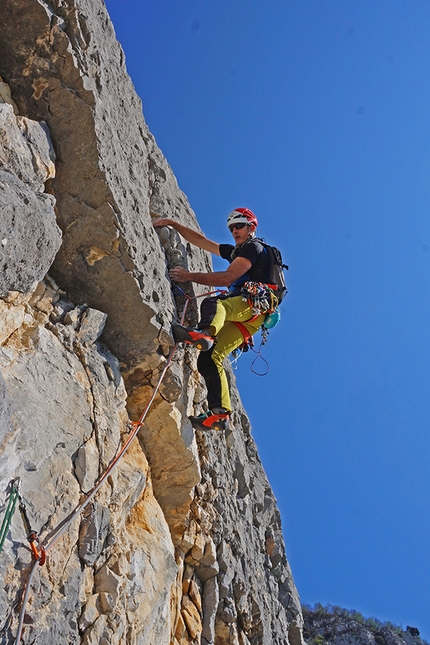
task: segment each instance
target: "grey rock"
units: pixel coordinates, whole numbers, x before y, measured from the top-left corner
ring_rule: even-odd
[[[0,104],[0,168],[13,174],[35,192],[43,192],[45,182],[55,175],[55,155],[47,126],[43,124],[24,117],[15,117],[12,105]]]
[[[94,439],[91,438],[80,447],[74,464],[75,475],[79,482],[82,491],[86,493],[92,488],[99,474],[99,463],[100,457],[96,442]]]
[[[121,578],[117,575],[106,565],[99,570],[94,579],[95,583],[95,587],[98,593],[104,592],[110,594],[114,602],[118,596],[121,584]]]
[[[218,584],[215,576],[212,578],[208,579],[203,588],[202,605],[203,610],[202,633],[202,643],[207,643],[208,645],[215,642],[215,620],[219,602]]]
[[[207,566],[212,566],[217,560],[217,558],[215,546],[212,540],[211,540],[206,543],[204,553],[200,560],[200,564]],[[219,565],[216,566],[219,572]]]
[[[95,620],[99,617],[100,613],[98,606],[99,602],[99,594],[92,594],[88,599],[83,608],[81,616],[79,620],[79,628],[83,633],[90,625],[94,624]]]
[[[61,244],[61,232],[56,223],[54,208],[54,199],[51,195],[37,194],[27,185],[10,173],[0,169],[0,297],[6,296],[9,291],[29,292],[47,273]]]
[[[125,71],[123,53],[116,40],[103,3],[99,0],[88,5],[85,1],[58,3],[54,13],[68,25],[66,32],[54,25],[43,7],[32,0],[27,0],[18,11],[25,11],[32,28],[24,32],[5,30],[1,46],[2,67],[18,103],[29,117],[48,124],[60,161],[52,188],[57,199],[58,221],[67,234],[53,269],[53,276],[75,303],[85,302],[109,316],[105,335],[114,353],[132,369],[154,351],[153,342],[160,329],[151,322],[158,310],[152,299],[153,292],[163,304],[165,320],[174,319],[174,305],[166,276],[164,256],[152,224],[149,208],[151,191],[148,164],[157,169],[163,201],[171,200],[170,210],[192,222],[191,209],[180,192],[171,170],[157,149],[143,119],[141,104]],[[1,9],[8,15],[8,24],[12,24],[18,8],[8,0]],[[21,40],[18,55],[10,54],[17,51],[17,39]],[[30,54],[35,48],[39,51],[37,58]],[[146,329],[146,335],[136,333],[138,329]],[[37,79],[38,91],[33,86],[33,79]]]
[[[67,311],[62,320],[63,324],[72,327],[76,331],[79,326],[81,318],[86,309],[86,305],[82,305],[77,307],[73,307]]]
[[[66,314],[71,311],[74,307],[73,303],[71,303],[62,299],[59,299],[53,308],[50,318],[53,323],[57,323],[63,320]]]
[[[86,630],[82,641],[82,645],[112,645],[113,641],[113,633],[108,624],[108,620],[106,615],[101,615],[96,620],[93,625]]]
[[[219,566],[217,562],[216,562],[211,565],[205,565],[199,564],[196,568],[196,574],[199,580],[203,583],[207,582],[210,579],[216,576],[219,572]]]
[[[5,445],[10,430],[11,420],[11,402],[9,398],[5,382],[1,373],[0,374],[0,445]]]
[[[105,326],[107,318],[107,314],[92,308],[87,308],[83,313],[81,317],[79,329],[77,335],[80,341],[85,345],[93,343],[101,336]]]
[[[41,326],[36,326],[25,346],[20,346],[16,338],[14,346],[5,346],[0,351],[1,394],[4,402],[2,420],[3,437],[0,446],[0,492],[4,491],[12,477],[19,475],[22,480],[22,493],[27,503],[31,524],[43,537],[75,508],[80,496],[80,488],[73,471],[73,456],[79,454],[79,448],[96,436],[104,458],[109,459],[117,449],[125,407],[125,392],[116,361],[110,353],[93,344],[87,348],[80,347],[78,354],[66,349],[55,335]],[[90,515],[83,520],[79,537],[78,522],[71,526],[68,539],[57,547],[48,578],[44,578],[45,568],[40,569],[36,610],[39,616],[50,618],[37,626],[37,637],[43,642],[80,643],[78,631],[83,583],[82,561],[87,567],[115,550],[117,542],[121,549],[129,549],[129,537],[123,526],[131,508],[140,502],[146,479],[144,474],[145,462],[137,460],[138,449],[133,467],[125,461],[111,481],[114,494],[106,498],[115,517],[113,529],[109,528],[109,511],[107,505],[95,502]],[[0,576],[9,583],[0,589],[1,627],[10,623],[12,630],[16,629],[16,618],[13,613],[14,598],[20,584],[20,576],[28,561],[28,550],[20,518],[16,512],[0,562]],[[156,539],[151,538],[147,548],[152,555],[142,568],[138,567],[129,584],[136,585],[140,571],[148,573],[155,567],[163,572],[162,587],[171,585],[176,571],[171,542],[166,541],[166,530],[159,510]],[[118,574],[98,579],[105,593],[117,598],[107,583]],[[166,601],[158,588],[153,594],[152,604],[155,608]],[[100,602],[100,609],[108,610],[110,596]],[[115,379],[109,380],[105,367],[108,362]],[[79,544],[80,562],[75,554],[73,544]],[[128,582],[128,571],[121,575],[122,585]],[[158,509],[152,500],[152,512]],[[145,498],[152,499],[149,490]]]
[[[94,503],[85,509],[82,519],[79,534],[79,556],[84,563],[89,566],[93,565],[103,550],[105,545],[104,543],[108,533],[110,514],[109,509],[97,503]]]

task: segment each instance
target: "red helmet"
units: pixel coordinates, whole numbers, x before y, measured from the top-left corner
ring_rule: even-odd
[[[254,213],[250,210],[246,208],[237,208],[228,215],[227,222],[227,226],[229,227],[235,224],[243,223],[248,225],[253,224],[257,227],[258,226],[258,222],[257,218]]]

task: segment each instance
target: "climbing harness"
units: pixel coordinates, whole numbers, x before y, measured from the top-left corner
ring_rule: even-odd
[[[71,514],[67,517],[40,543],[36,533],[31,529],[25,509],[20,508],[24,523],[28,530],[27,535],[33,554],[34,560],[26,583],[20,612],[18,628],[15,645],[20,645],[26,607],[33,578],[38,565],[44,564],[47,555],[72,523],[82,512],[91,501],[126,452],[142,426],[152,404],[157,394],[171,363],[177,347],[176,342],[169,355],[150,399],[136,422],[129,421],[128,426],[131,430],[130,434],[118,452],[93,487]],[[182,325],[184,321],[189,302],[193,299],[203,297],[219,292],[219,290],[201,294],[192,297],[185,293],[178,287],[185,299],[184,307],[181,315],[180,324]],[[35,546],[36,541],[39,545],[39,549]]]
[[[6,536],[9,530],[10,526],[15,510],[17,501],[19,497],[19,493],[21,482],[19,476],[11,481],[8,487],[10,490],[9,495],[9,499],[8,503],[3,520],[0,530],[0,554],[3,548]]]

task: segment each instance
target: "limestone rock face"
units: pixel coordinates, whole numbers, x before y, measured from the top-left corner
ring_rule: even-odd
[[[26,504],[33,529],[45,536],[72,511],[116,453],[127,424],[126,394],[117,359],[97,341],[83,343],[72,323],[50,323],[48,314],[59,294],[51,288],[42,285],[31,297],[17,297],[14,302],[4,306],[2,317],[13,319],[15,328],[0,348],[1,395],[3,400],[0,430],[0,477],[2,491],[13,477],[21,476],[21,494]],[[87,507],[81,521],[75,522],[39,572],[40,577],[28,612],[39,616],[38,624],[27,629],[25,642],[32,642],[36,635],[39,642],[66,643],[99,643],[101,626],[106,642],[168,642],[170,623],[165,599],[177,573],[170,533],[160,508],[153,496],[147,461],[137,442],[95,501]],[[20,587],[20,576],[30,559],[20,515],[15,513],[0,564],[6,586],[0,595],[0,615],[5,619],[2,643],[11,642],[16,592]],[[133,612],[143,595],[153,606],[154,615]],[[24,310],[24,315],[15,315],[14,309]],[[156,618],[163,615],[162,625]],[[129,635],[125,637],[126,624]]]
[[[61,233],[56,221],[54,209],[55,200],[53,196],[44,193],[44,182],[55,174],[54,154],[48,131],[44,125],[23,117],[15,117],[12,105],[0,102],[0,283],[0,296],[5,296],[10,290],[27,291],[44,277],[50,267],[61,244]]]
[[[302,613],[286,555],[276,503],[262,467],[232,376],[231,383],[235,412],[229,434],[194,432],[186,415],[197,412],[206,393],[196,369],[196,350],[178,347],[172,357],[170,327],[187,305],[186,322],[196,323],[198,291],[185,286],[187,298],[171,290],[167,269],[180,264],[202,272],[212,269],[207,254],[184,243],[176,231],[153,229],[152,218],[163,214],[198,229],[196,218],[144,121],[140,101],[125,70],[124,59],[102,0],[2,0],[0,7],[0,227],[0,509],[5,510],[12,480],[21,479],[20,491],[32,527],[47,550],[47,563],[36,568],[29,590],[23,632],[23,643],[158,645],[302,645]],[[22,595],[32,556],[19,512],[14,513],[0,557],[0,644],[13,643],[17,632]],[[112,463],[116,465],[93,499],[87,496]],[[131,432],[138,433],[121,460],[115,459]],[[65,521],[67,529],[51,549],[51,538]],[[69,522],[75,508],[89,498],[84,510]]]

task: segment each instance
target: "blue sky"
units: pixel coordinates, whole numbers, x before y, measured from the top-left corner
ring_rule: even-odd
[[[250,373],[250,356],[242,356],[237,372],[238,383],[264,464],[281,508],[288,555],[302,602],[338,604],[396,624],[416,626],[430,641],[430,406],[429,402],[430,232],[430,3],[426,0],[269,0],[190,0],[157,2],[152,0],[107,0],[107,5],[126,56],[127,68],[142,99],[146,121],[173,169],[207,236],[219,242],[230,241],[224,220],[233,207],[248,206],[260,217],[259,234],[280,247],[291,270],[287,275],[290,292],[282,307],[282,323],[273,330],[263,352],[271,366],[264,379]]]

